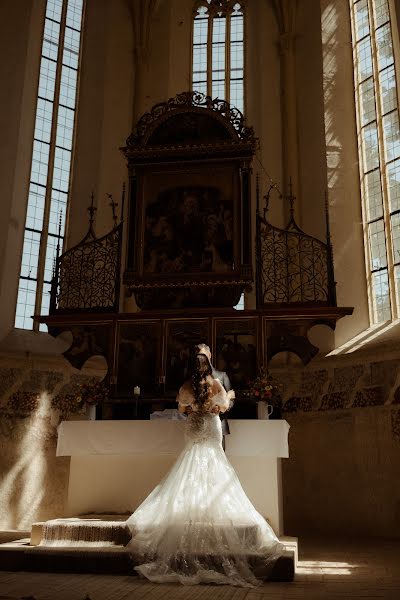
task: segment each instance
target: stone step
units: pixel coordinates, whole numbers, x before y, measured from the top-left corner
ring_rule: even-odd
[[[9,571],[20,571],[78,573],[134,574],[132,558],[124,546],[90,547],[63,547],[29,546],[29,538],[10,543],[0,544],[0,570]]]
[[[21,571],[87,573],[120,574],[135,575],[134,567],[135,561],[125,547],[120,545],[101,547],[91,547],[73,546],[67,547],[45,546],[30,546],[27,538],[21,540],[0,544],[0,570],[9,571]],[[267,578],[272,581],[288,582],[294,580],[295,570],[295,551],[289,547],[284,555],[277,560],[272,571]],[[261,580],[264,576],[262,562],[253,557],[249,557],[256,574]],[[210,556],[206,556],[206,563],[210,560]],[[216,564],[219,557],[215,557]]]
[[[21,571],[25,570],[26,562],[25,552],[29,544],[29,538],[20,538],[22,539],[1,543],[0,546],[0,570],[5,571]]]
[[[135,574],[134,568],[135,560],[125,547],[130,538],[130,533],[126,526],[127,515],[84,515],[74,518],[57,519],[50,521],[33,524],[30,538],[23,536],[26,532],[6,532],[0,539],[6,542],[0,544],[0,570],[21,571],[67,572],[76,573]],[[285,544],[285,553],[275,564],[273,570],[268,579],[275,581],[292,581],[297,563],[297,538],[281,537],[281,542]],[[265,577],[263,562],[255,555],[249,555],[248,558],[256,575],[261,579]],[[217,569],[220,562],[220,556],[206,556],[205,565],[209,564],[210,559],[214,561]],[[244,525],[247,537],[251,533]]]
[[[98,546],[100,544],[106,546],[119,545],[123,546],[127,544],[131,536],[126,524],[126,515],[121,516],[111,515],[84,515],[79,517],[54,519],[44,522],[40,522],[32,524],[31,538],[30,542],[32,546],[47,545],[45,546],[94,545]]]
[[[88,514],[77,517],[58,519],[33,524],[31,533],[30,546],[37,546],[41,545],[48,546],[100,546],[126,545],[130,539],[130,533],[126,525],[126,521],[129,515],[125,514],[113,515]],[[285,544],[287,550],[294,553],[295,566],[297,566],[298,555],[297,550],[297,538],[281,536],[280,541]],[[246,539],[250,538],[251,534],[257,535],[257,531],[252,532],[250,527],[238,526],[238,535],[245,535]]]
[[[4,531],[0,531],[0,544],[11,542],[25,538],[29,538],[31,532],[27,530],[2,530]]]
[[[281,535],[280,537],[279,535],[279,541],[283,544],[284,544],[286,551],[292,553],[292,554],[294,558],[294,564],[295,568],[297,568],[298,562],[298,537],[286,536]]]

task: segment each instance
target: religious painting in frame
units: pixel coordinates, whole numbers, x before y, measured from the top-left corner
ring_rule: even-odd
[[[119,392],[133,392],[134,386],[139,386],[143,395],[155,392],[159,383],[160,369],[161,323],[156,321],[142,321],[136,322],[120,323],[118,327],[117,348],[117,388]]]
[[[149,169],[142,169],[139,188],[140,224],[138,251],[138,274],[141,280],[148,283],[155,283],[159,280],[171,280],[184,282],[188,280],[200,281],[206,279],[219,280],[237,274],[240,262],[240,189],[239,170],[235,164],[206,164],[202,166]]]
[[[166,331],[165,338],[166,342],[164,371],[166,379],[165,384],[166,391],[177,391],[190,375],[190,362],[193,355],[193,349],[195,345],[202,342],[211,346],[209,339],[209,323],[207,319],[199,320],[179,320],[166,321]]]
[[[221,319],[215,319],[214,323],[215,331],[215,350],[214,365],[217,370],[226,371],[234,389],[244,389],[248,388],[249,381],[253,379],[257,376],[258,368],[257,355],[258,357],[258,317],[251,318]]]

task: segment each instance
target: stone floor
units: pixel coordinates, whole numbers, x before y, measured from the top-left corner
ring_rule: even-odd
[[[205,585],[189,587],[185,586],[151,584],[137,578],[127,576],[71,575],[48,573],[0,572],[0,600],[84,600],[88,598],[92,600],[247,600],[349,600],[353,598],[367,600],[400,600],[400,541],[385,541],[373,539],[357,540],[325,540],[299,540],[299,561],[295,583],[272,583],[251,589]]]

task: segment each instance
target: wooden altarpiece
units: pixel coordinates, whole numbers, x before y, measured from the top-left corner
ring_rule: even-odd
[[[252,246],[250,193],[250,169],[256,142],[253,129],[245,126],[243,115],[224,101],[211,98],[195,92],[186,92],[154,107],[140,119],[123,152],[127,159],[129,176],[129,198],[127,263],[123,281],[141,309],[159,309],[207,306],[234,306],[238,302],[242,292],[253,280],[251,253]]]
[[[251,162],[257,145],[253,130],[245,125],[242,114],[225,102],[188,91],[155,106],[141,118],[122,151],[127,159],[129,179],[127,220],[118,222],[112,201],[114,225],[108,235],[97,239],[94,230],[94,206],[89,207],[90,220],[88,233],[79,244],[57,257],[51,291],[50,315],[33,317],[48,326],[49,333],[54,336],[66,331],[71,333],[71,345],[63,355],[78,369],[94,354],[106,357],[111,392],[109,404],[103,408],[102,417],[122,418],[148,415],[151,408],[171,402],[187,373],[190,348],[200,341],[210,344],[216,368],[227,371],[237,391],[236,416],[255,416],[245,408],[246,394],[241,397],[240,390],[245,390],[249,380],[279,352],[294,352],[306,365],[319,351],[308,339],[308,331],[318,323],[334,328],[338,319],[352,312],[352,308],[337,308],[328,213],[326,206],[327,239],[324,243],[299,229],[294,216],[294,197],[288,196],[290,216],[287,227],[281,230],[268,220],[269,191],[263,198],[265,205],[261,206],[258,184],[255,239],[256,309],[239,311],[234,308],[242,293],[253,283],[251,217]],[[121,290],[134,295],[140,311],[131,313],[118,312]],[[141,409],[133,408],[132,390],[136,384],[142,389]],[[121,266],[121,257],[126,254],[125,264]]]

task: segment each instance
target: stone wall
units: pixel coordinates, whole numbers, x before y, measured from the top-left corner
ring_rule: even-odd
[[[381,353],[381,360],[375,358],[380,355],[377,349],[373,354],[357,353],[351,356],[321,359],[306,368],[273,369],[283,388],[283,415],[291,426],[289,436],[290,458],[283,461],[284,516],[285,532],[290,535],[314,534],[357,535],[392,537],[400,537],[400,482],[399,475],[400,453],[400,360],[395,353]]]
[[[67,496],[69,465],[69,457],[56,457],[57,427],[61,420],[67,418],[84,418],[75,400],[78,396],[80,383],[89,383],[99,378],[96,370],[86,369],[83,373],[72,368],[61,356],[51,360],[43,358],[33,360],[20,356],[0,357],[0,529],[29,529],[32,522],[64,515]]]
[[[400,361],[395,351],[375,352],[369,354],[358,352],[351,355],[317,359],[305,368],[288,364],[273,367],[271,371],[282,387],[284,417],[291,426],[289,437],[290,458],[283,460],[283,477],[285,532],[292,535],[316,534],[320,533],[398,537],[400,533],[400,483],[399,474],[400,454]],[[61,418],[72,416],[68,410],[80,384],[99,375],[95,370],[76,371],[61,358],[28,360],[19,356],[0,360],[0,528],[28,528],[33,521],[64,515],[68,482],[69,458],[56,458],[57,426]]]

